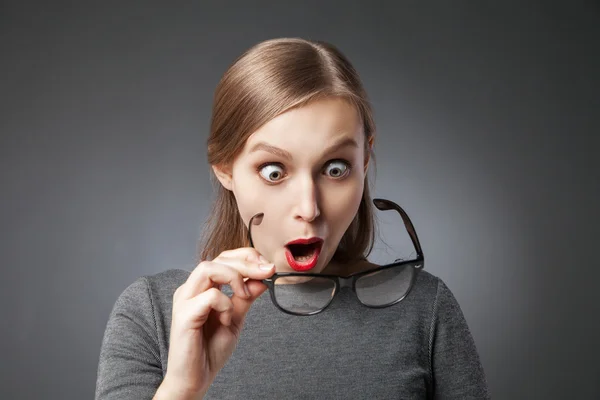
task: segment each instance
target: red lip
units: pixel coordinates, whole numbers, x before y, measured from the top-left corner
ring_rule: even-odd
[[[287,245],[296,244],[310,244],[324,241],[320,238],[316,237],[312,237],[310,238],[305,238],[307,239],[302,238],[291,241],[286,244],[287,247]]]
[[[302,272],[307,271],[315,267],[317,263],[320,253],[322,245],[317,246],[315,252],[311,258],[303,262],[300,262],[295,259],[290,250],[287,246],[294,244],[307,244],[318,243],[322,244],[323,240],[316,237],[305,239],[298,239],[290,242],[286,244],[286,248],[285,253],[286,259],[291,268],[297,271]]]

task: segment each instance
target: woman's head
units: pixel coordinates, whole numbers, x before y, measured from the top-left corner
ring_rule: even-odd
[[[371,110],[358,75],[345,57],[330,44],[299,39],[276,39],[260,43],[247,51],[228,69],[216,89],[208,148],[208,160],[218,179],[217,197],[204,236],[201,259],[212,259],[226,249],[248,246],[247,227],[249,219],[259,211],[265,214],[263,224],[253,229],[255,246],[268,259],[276,264],[279,271],[290,269],[285,257],[285,244],[294,239],[316,236],[324,240],[318,263],[313,272],[321,271],[330,260],[343,261],[357,260],[367,255],[373,243],[373,218],[366,170],[370,161],[375,130]]]

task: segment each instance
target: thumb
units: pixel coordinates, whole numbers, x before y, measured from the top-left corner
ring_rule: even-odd
[[[244,298],[234,295],[230,298],[233,304],[232,323],[233,324],[241,329],[243,323],[246,315],[254,301],[259,297],[268,289],[266,285],[258,280],[249,279],[245,283],[250,293],[250,298]]]

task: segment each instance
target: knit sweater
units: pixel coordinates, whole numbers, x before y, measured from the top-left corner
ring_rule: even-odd
[[[351,290],[342,289],[327,310],[312,316],[292,316],[277,309],[266,292],[254,302],[248,314],[235,351],[209,388],[205,399],[490,399],[483,369],[471,334],[459,305],[451,292],[442,280],[425,271],[420,271],[412,290],[404,300],[390,307],[379,309],[368,308],[359,303]],[[96,390],[96,400],[152,399],[167,370],[173,292],[188,279],[190,272],[182,270],[169,270],[155,275],[141,277],[124,290],[117,300],[109,318],[101,347]]]

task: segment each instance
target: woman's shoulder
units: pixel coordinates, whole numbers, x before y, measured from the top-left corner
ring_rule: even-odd
[[[426,270],[419,270],[416,275],[412,290],[412,296],[414,301],[419,304],[427,305],[427,308],[434,304],[439,296],[440,291],[445,286],[441,278]]]
[[[172,303],[173,294],[178,287],[185,283],[191,272],[183,269],[169,269],[164,271],[140,276],[127,286],[117,300],[117,306],[121,305],[138,308],[143,307],[153,308],[163,306]]]
[[[180,269],[169,269],[153,274],[145,275],[140,278],[145,281],[151,296],[158,300],[163,300],[170,303],[174,293],[178,287],[184,284],[190,275],[191,271]]]
[[[443,283],[442,279],[430,272],[426,270],[422,269],[417,273],[415,281],[415,285],[423,288],[430,292],[438,292],[440,284],[444,284]]]
[[[145,279],[150,285],[156,285],[167,288],[171,288],[174,287],[175,289],[183,284],[187,280],[191,273],[192,272],[184,269],[169,269],[156,273],[142,276],[141,278]]]

